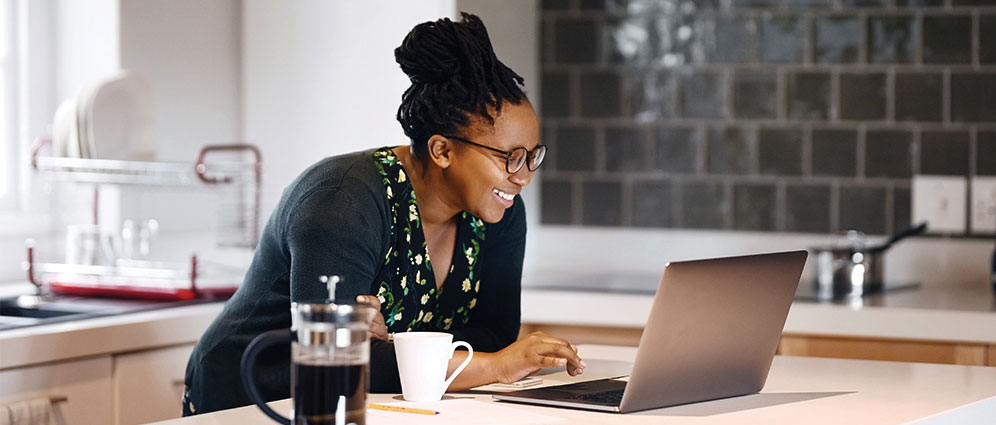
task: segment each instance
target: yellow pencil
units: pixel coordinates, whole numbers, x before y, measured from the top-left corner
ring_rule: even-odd
[[[411,408],[378,404],[371,403],[367,406],[371,409],[374,409],[378,410],[420,414],[429,415],[437,415],[440,413],[437,411]]]

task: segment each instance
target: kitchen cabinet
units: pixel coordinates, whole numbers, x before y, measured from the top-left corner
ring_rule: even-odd
[[[113,373],[113,404],[115,412],[115,425],[128,425],[146,423],[181,417],[181,399],[184,388],[183,379],[187,361],[193,349],[193,343],[176,346],[124,354],[114,356]]]
[[[57,400],[53,405],[53,423],[59,425],[76,425],[111,424],[113,420],[111,396],[112,392],[111,372],[113,360],[111,356],[101,356],[92,358],[3,370],[0,370],[0,403],[10,403],[42,397]]]
[[[638,346],[642,333],[642,328],[603,326],[568,325],[558,324],[528,323],[523,323],[520,328],[520,338],[536,331],[541,331],[569,341],[574,344],[594,344],[607,345]]]
[[[996,366],[996,344],[970,343],[960,343],[924,340],[905,340],[881,338],[792,334],[783,334],[776,354],[796,356],[897,361],[967,365],[983,365]],[[601,344],[631,346],[638,346],[643,328],[590,326],[555,324],[525,323],[520,330],[520,337],[535,331],[542,331],[568,340],[576,344]]]
[[[984,366],[988,364],[993,365],[993,355],[990,351],[991,346],[979,343],[962,343],[908,340],[898,340],[871,338],[784,334],[780,342],[778,351],[781,355],[896,361]]]

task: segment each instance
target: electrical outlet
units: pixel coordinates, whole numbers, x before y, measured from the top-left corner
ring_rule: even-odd
[[[979,177],[977,176],[972,179],[971,186],[971,231],[974,234],[985,235],[993,235],[996,231],[996,177]]]
[[[966,213],[968,185],[966,178],[962,177],[935,176],[917,175],[912,178],[912,223],[928,222],[928,233],[963,234],[966,229]]]

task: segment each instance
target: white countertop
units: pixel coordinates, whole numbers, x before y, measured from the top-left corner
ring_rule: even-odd
[[[507,407],[559,418],[559,423],[584,424],[620,423],[717,424],[871,424],[954,424],[965,425],[989,423],[996,414],[996,368],[909,363],[776,356],[763,391],[758,394],[621,415],[503,403]],[[636,356],[633,347],[581,346],[581,354],[590,365],[584,376],[572,378],[561,370],[543,375],[544,386],[614,375],[620,363],[631,361]],[[240,408],[163,422],[160,425],[253,424],[272,424],[254,405]],[[378,416],[368,415],[368,424],[403,423],[409,416],[405,413],[390,413],[397,418],[386,418],[378,412]],[[477,393],[452,393],[449,398],[472,398],[485,402],[492,402],[490,395]],[[370,394],[370,402],[384,403],[397,401],[396,394]],[[290,407],[289,399],[271,403],[277,411],[287,414]],[[444,400],[439,406],[435,423],[447,424]]]
[[[842,304],[795,301],[790,310],[783,332],[795,334],[832,335],[996,344],[996,314],[992,292],[980,289],[931,287],[919,289],[899,291]],[[628,294],[567,290],[533,289],[525,287],[522,296],[522,322],[526,323],[643,328],[650,311],[653,296],[648,294]]]
[[[903,291],[865,299],[862,304],[832,304],[796,301],[789,312],[784,332],[791,334],[826,335],[996,344],[996,312],[992,311],[992,295],[987,291],[968,289],[923,288],[917,290]],[[10,368],[101,354],[195,342],[224,305],[213,303],[0,331],[0,369]],[[537,290],[526,287],[522,296],[522,322],[528,323],[643,328],[653,300],[651,295],[584,292],[563,290]]]
[[[221,302],[209,303],[73,321],[13,329],[0,332],[0,370],[88,356],[191,343],[196,341],[224,306]]]

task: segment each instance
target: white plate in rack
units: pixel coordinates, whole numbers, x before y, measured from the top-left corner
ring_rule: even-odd
[[[123,71],[84,89],[79,96],[80,144],[83,157],[105,159],[150,161],[155,159],[156,144],[153,99],[148,82],[138,74],[132,71]]]

